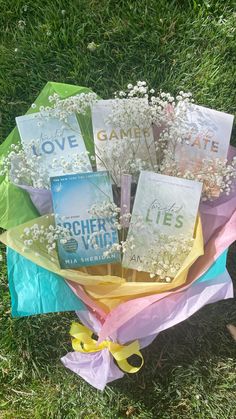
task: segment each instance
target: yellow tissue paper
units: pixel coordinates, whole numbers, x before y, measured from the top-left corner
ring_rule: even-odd
[[[96,301],[104,310],[109,311],[121,303],[128,300],[148,295],[160,293],[172,290],[185,284],[189,270],[198,257],[204,254],[204,250],[202,230],[200,217],[198,216],[195,227],[194,236],[194,240],[192,248],[184,263],[176,276],[170,283],[162,282],[151,282],[149,274],[125,269],[119,264],[93,266],[86,268],[81,268],[77,270],[65,269],[60,268],[59,262],[56,250],[49,255],[44,244],[36,242],[28,249],[24,251],[24,239],[21,237],[25,228],[29,228],[36,224],[46,227],[54,223],[54,218],[50,215],[46,215],[35,219],[8,230],[0,236],[0,240],[6,245],[36,264],[66,279],[83,286],[89,297]]]

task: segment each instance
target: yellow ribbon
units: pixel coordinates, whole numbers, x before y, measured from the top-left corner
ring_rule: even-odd
[[[137,340],[128,345],[120,345],[120,344],[105,340],[99,343],[94,339],[92,338],[93,332],[85,326],[82,325],[74,321],[71,326],[70,333],[72,337],[72,346],[74,350],[79,352],[86,353],[91,353],[100,351],[104,349],[108,349],[115,359],[120,368],[125,372],[130,373],[135,373],[139,371],[144,364],[144,360],[140,350],[139,344]],[[127,360],[131,355],[137,355],[141,360],[141,365],[137,367],[132,366]]]

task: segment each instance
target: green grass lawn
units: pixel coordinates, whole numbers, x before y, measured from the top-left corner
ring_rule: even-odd
[[[206,0],[70,0],[0,0],[0,20],[1,24],[0,41],[0,142],[4,139],[15,125],[14,118],[24,113],[48,80],[88,86],[106,99],[118,88],[124,88],[129,81],[146,80],[154,87],[175,93],[179,90],[191,90],[198,103],[231,113],[235,113],[235,49],[236,45],[234,1]],[[235,343],[226,329],[226,323],[236,323],[236,305],[234,299],[207,306],[187,321],[161,334],[150,347],[144,350],[145,365],[140,372],[109,385],[103,393],[97,391],[62,366],[60,359],[71,347],[68,332],[70,321],[76,317],[73,313],[46,315],[20,319],[11,319],[10,302],[6,273],[6,266],[2,263],[0,277],[0,419],[57,418],[110,419],[128,417],[144,419],[199,418],[232,419],[236,417],[236,348]],[[229,256],[229,267],[232,277],[236,278],[235,257],[236,249],[232,247]],[[98,47],[92,52],[87,47],[92,41]]]

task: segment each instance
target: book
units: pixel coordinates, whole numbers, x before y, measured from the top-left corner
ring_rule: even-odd
[[[62,158],[68,163],[72,163],[74,157],[78,154],[83,155],[83,159],[86,170],[80,170],[83,171],[92,171],[90,160],[87,154],[86,149],[78,121],[75,114],[70,114],[67,119],[66,123],[58,118],[50,116],[42,117],[41,113],[36,113],[32,114],[16,117],[16,121],[22,144],[26,151],[30,155],[40,156],[44,157],[38,161],[43,170],[47,172],[49,176],[56,176],[65,173],[60,165],[53,165],[54,158],[59,160]]]
[[[150,169],[150,164],[156,165],[156,154],[152,126],[140,123],[132,127],[135,121],[131,121],[131,124],[124,122],[119,124],[119,122],[115,123],[114,120],[120,117],[121,121],[124,115],[125,122],[127,120],[126,111],[130,114],[131,107],[137,115],[139,112],[139,106],[148,106],[147,100],[142,98],[138,99],[137,98],[132,101],[125,99],[118,99],[100,100],[93,105],[92,110],[92,118],[93,130],[96,158],[97,170],[103,170],[107,169],[107,162],[108,162],[112,180],[120,186],[121,180],[121,174],[129,172],[128,166],[132,162],[135,154],[135,160],[141,159],[142,162],[147,165],[146,169]],[[116,115],[115,119],[113,113],[115,109]]]
[[[128,242],[132,237],[134,246],[133,251],[131,248],[123,255],[123,267],[139,270],[146,272],[145,264],[150,255],[150,249],[156,246],[163,236],[167,244],[168,237],[184,237],[192,239],[199,205],[202,187],[202,183],[195,181],[178,178],[159,174],[152,172],[142,171],[139,178],[130,225],[127,238]]]
[[[101,207],[104,202],[113,202],[111,181],[108,172],[100,171],[52,177],[51,182],[52,197],[55,216],[55,221],[57,225],[62,225],[70,231],[71,238],[68,242],[64,244],[58,241],[58,252],[60,264],[62,268],[75,268],[85,266],[107,264],[120,262],[120,252],[116,251],[108,256],[104,256],[104,252],[115,243],[118,243],[118,233],[115,225],[116,217],[112,216],[95,216],[90,213],[91,207],[95,204]],[[90,241],[93,234],[95,233],[95,243]]]
[[[209,158],[210,159],[226,159],[227,157],[231,134],[233,124],[234,116],[229,114],[212,109],[197,105],[191,105],[186,114],[186,120],[184,123],[187,135],[182,144],[177,144],[175,152],[175,157],[176,161],[183,162],[183,167],[191,169],[198,168],[201,164],[203,159]]]

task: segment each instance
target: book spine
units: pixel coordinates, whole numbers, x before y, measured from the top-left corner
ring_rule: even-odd
[[[123,227],[129,227],[129,220],[123,217],[125,214],[130,213],[131,190],[132,176],[127,174],[123,174],[121,177],[121,223]]]

